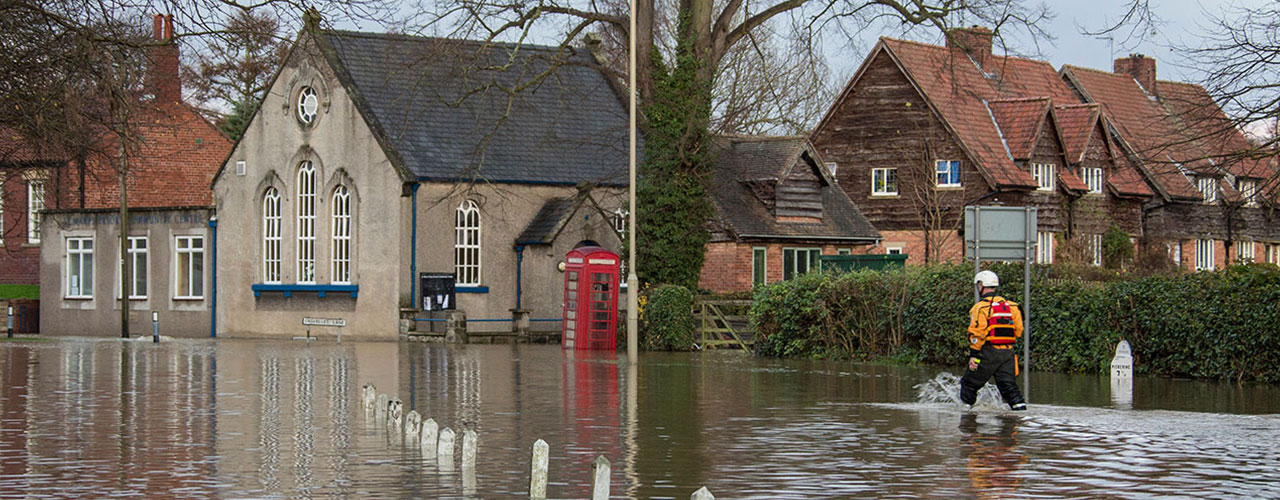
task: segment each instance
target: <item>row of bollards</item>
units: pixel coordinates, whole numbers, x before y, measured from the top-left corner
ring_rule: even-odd
[[[426,458],[435,458],[441,472],[452,472],[454,465],[456,432],[448,427],[441,428],[433,418],[423,419],[417,411],[411,409],[407,414],[403,414],[403,404],[399,399],[377,392],[373,384],[364,384],[362,393],[363,405],[367,415],[381,422],[385,422],[388,432],[402,433],[406,444],[419,447]],[[549,445],[541,438],[533,444],[530,474],[529,496],[530,500],[545,500],[548,481],[548,470],[550,451]],[[478,442],[478,436],[474,430],[466,429],[462,435],[461,467],[463,475],[463,490],[465,495],[474,495],[476,490],[475,468]],[[593,463],[591,490],[591,500],[607,500],[610,495],[611,463],[602,455],[597,457]],[[715,500],[712,494],[704,485],[691,495],[691,500]]]

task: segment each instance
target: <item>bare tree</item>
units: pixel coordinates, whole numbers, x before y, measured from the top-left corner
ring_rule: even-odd
[[[290,41],[281,36],[281,22],[268,12],[243,10],[234,13],[223,32],[210,34],[202,51],[193,56],[191,63],[183,65],[184,81],[188,82],[193,90],[191,97],[203,113],[215,120],[219,127],[234,140],[238,139],[249,119],[256,110],[274,75],[287,53]]]

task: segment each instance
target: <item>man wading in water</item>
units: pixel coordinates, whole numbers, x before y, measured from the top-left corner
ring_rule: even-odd
[[[1013,344],[1022,335],[1023,329],[1022,315],[1016,303],[1010,302],[995,293],[999,283],[998,276],[992,271],[982,271],[976,274],[974,281],[981,298],[970,310],[970,323],[968,329],[969,347],[967,369],[960,381],[960,400],[971,407],[975,403],[978,391],[993,377],[1003,400],[1015,411],[1026,411],[1026,403],[1016,383],[1018,371],[1018,360],[1013,350]]]

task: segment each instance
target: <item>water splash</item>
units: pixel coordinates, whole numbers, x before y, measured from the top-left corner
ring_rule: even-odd
[[[921,383],[914,386],[917,391],[917,403],[939,403],[963,405],[959,398],[959,390],[960,376],[947,372],[942,372],[932,379]],[[994,384],[988,382],[979,392],[974,408],[999,410],[1006,408]]]

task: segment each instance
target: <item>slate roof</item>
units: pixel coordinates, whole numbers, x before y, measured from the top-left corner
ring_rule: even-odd
[[[515,245],[545,245],[553,242],[557,230],[564,217],[571,212],[574,207],[574,198],[554,198],[546,201],[528,225],[516,239]]]
[[[715,144],[717,157],[712,182],[711,194],[717,213],[717,221],[726,229],[739,237],[797,239],[813,238],[826,240],[869,241],[880,239],[880,234],[860,212],[826,169],[824,163],[804,137],[721,137]],[[780,222],[752,188],[752,184],[762,182],[775,182],[786,177],[792,168],[813,168],[822,178],[822,192],[823,216],[820,223]]]
[[[628,172],[627,111],[612,87],[585,51],[524,44],[519,45],[413,36],[322,30],[316,38],[369,124],[390,151],[392,161],[421,180],[479,180],[508,183],[573,184],[584,180],[605,185],[626,185]]]

